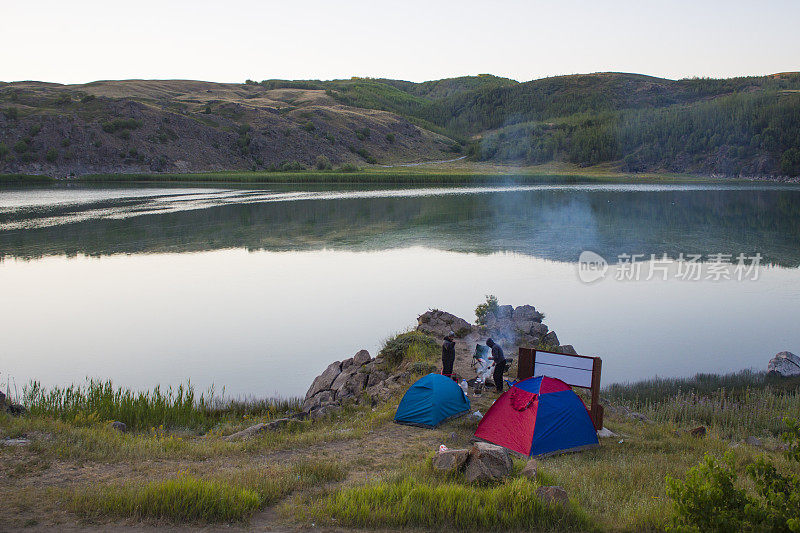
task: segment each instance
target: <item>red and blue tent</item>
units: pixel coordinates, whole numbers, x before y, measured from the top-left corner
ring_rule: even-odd
[[[565,382],[544,375],[523,380],[513,385],[495,401],[478,426],[475,436],[481,439],[529,456],[547,455],[567,451],[575,451],[599,445],[595,429],[586,406],[578,395]]]

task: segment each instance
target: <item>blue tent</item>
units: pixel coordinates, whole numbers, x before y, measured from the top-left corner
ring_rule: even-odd
[[[440,374],[431,373],[421,378],[412,385],[401,400],[395,415],[395,422],[402,424],[433,428],[449,419],[465,415],[470,411],[470,403],[460,386],[451,379]]]

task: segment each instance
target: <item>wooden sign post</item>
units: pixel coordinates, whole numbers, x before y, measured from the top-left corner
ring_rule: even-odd
[[[571,386],[590,390],[591,397],[590,414],[596,430],[602,429],[603,417],[603,408],[599,401],[602,362],[601,358],[552,352],[520,347],[518,365],[518,379],[522,380],[533,376],[546,376],[559,379]]]

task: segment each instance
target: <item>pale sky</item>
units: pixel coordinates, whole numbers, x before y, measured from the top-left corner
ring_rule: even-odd
[[[77,84],[102,79],[193,79],[226,82],[275,78],[300,79],[329,79],[356,76],[386,77],[418,81],[490,72],[523,81],[554,75],[606,71],[633,72],[671,78],[694,76],[728,77],[800,70],[800,0],[655,1],[643,0],[462,1],[406,0],[392,2],[337,0],[264,1],[148,0],[122,2],[115,0],[3,0],[0,10],[0,81],[37,80]]]

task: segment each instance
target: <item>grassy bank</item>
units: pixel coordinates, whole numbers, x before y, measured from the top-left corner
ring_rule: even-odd
[[[250,521],[273,528],[324,526],[388,529],[615,531],[662,531],[672,523],[674,511],[664,478],[681,479],[708,454],[718,458],[728,453],[736,472],[742,473],[760,457],[767,457],[782,472],[793,468],[780,450],[778,434],[787,428],[782,419],[800,412],[800,379],[775,379],[758,372],[741,372],[722,376],[703,375],[677,380],[660,379],[605,388],[606,426],[617,434],[602,441],[598,449],[539,460],[536,480],[528,480],[518,475],[526,460],[515,458],[513,476],[496,483],[471,485],[459,474],[440,474],[431,467],[431,457],[441,443],[451,448],[468,447],[477,423],[464,417],[431,431],[391,423],[400,395],[375,406],[350,406],[323,419],[298,421],[247,440],[228,441],[224,436],[277,415],[266,406],[290,407],[279,402],[256,402],[245,407],[193,395],[151,391],[138,395],[103,384],[28,396],[29,414],[20,418],[0,413],[0,438],[28,438],[30,446],[0,448],[0,521],[18,528],[33,520],[45,526],[81,521],[113,528],[118,520],[185,525],[225,522],[232,529],[247,528]],[[391,364],[427,365],[433,345],[416,332],[387,340],[383,355]],[[569,493],[570,503],[566,508],[547,506],[534,497],[539,485],[560,485]],[[472,399],[472,409],[486,413],[495,396],[488,394]],[[136,428],[124,434],[111,429],[106,421],[119,417]],[[696,438],[688,430],[701,424],[707,427],[706,437]],[[742,443],[750,435],[761,438],[761,447]]]
[[[555,181],[570,183],[601,180],[631,182],[654,181],[720,181],[709,178],[683,174],[661,173],[633,173],[620,171],[613,166],[601,165],[589,167],[565,164],[548,164],[533,166],[511,166],[457,162],[417,166],[371,167],[345,172],[334,170],[325,171],[311,170],[284,172],[252,171],[235,171],[188,173],[126,173],[82,175],[67,181],[78,183],[176,183],[255,183],[288,184],[393,184],[415,185],[438,184],[468,185],[479,184],[525,184]],[[22,183],[27,181],[62,182],[51,178],[36,176],[6,177],[9,183]],[[4,181],[0,175],[0,184]]]

